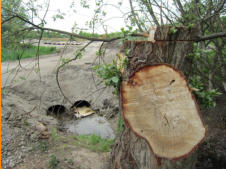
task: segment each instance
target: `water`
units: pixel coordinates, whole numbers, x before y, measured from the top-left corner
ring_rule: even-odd
[[[114,139],[115,137],[115,135],[111,127],[109,122],[103,117],[102,117],[95,115],[93,116],[91,116],[83,118],[84,119],[74,121],[68,124],[66,124],[67,131],[81,135],[85,135],[94,134],[99,136],[103,139],[107,139],[106,138],[110,139]]]

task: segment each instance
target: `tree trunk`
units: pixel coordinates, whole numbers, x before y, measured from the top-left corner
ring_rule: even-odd
[[[177,69],[184,73],[189,73],[191,68],[192,58],[188,56],[192,51],[193,45],[193,41],[190,40],[196,38],[196,30],[194,29],[190,30],[184,27],[176,27],[176,33],[171,33],[173,28],[167,27],[158,27],[155,33],[155,42],[145,41],[126,41],[123,45],[121,52],[123,53],[127,49],[129,49],[128,60],[128,67],[124,71],[123,76],[123,80],[125,81],[141,68],[148,65],[152,65],[162,63],[166,63],[171,65]],[[115,143],[112,150],[111,156],[111,160],[108,168],[117,169],[195,169],[196,158],[196,154],[194,151],[186,157],[175,160],[163,159],[155,156],[144,139],[139,137],[135,134],[131,130],[125,123],[124,125],[124,129],[116,139]]]

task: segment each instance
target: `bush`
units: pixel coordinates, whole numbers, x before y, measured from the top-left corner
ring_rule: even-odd
[[[211,108],[216,106],[216,103],[215,98],[220,95],[222,94],[215,89],[209,90],[204,88],[204,85],[202,81],[201,82],[201,77],[196,75],[195,77],[195,75],[190,78],[190,82],[189,84],[191,88],[195,88],[197,90],[193,92],[200,103],[202,105],[207,108]]]

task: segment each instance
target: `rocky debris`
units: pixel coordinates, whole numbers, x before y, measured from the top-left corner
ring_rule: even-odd
[[[39,138],[44,139],[48,139],[49,137],[49,135],[48,128],[41,123],[37,123],[35,127],[36,127],[36,128],[39,133]]]

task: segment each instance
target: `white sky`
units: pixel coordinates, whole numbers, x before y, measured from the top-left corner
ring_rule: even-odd
[[[71,9],[70,10],[70,6],[73,0],[50,0],[50,3],[49,10],[46,17],[47,24],[44,26],[46,27],[63,30],[71,32],[72,28],[75,22],[78,26],[76,27],[83,28],[88,28],[89,27],[85,25],[86,21],[90,21],[94,13],[93,11],[95,7],[95,0],[87,0],[89,1],[91,5],[89,9],[83,9],[80,5],[78,0],[77,1],[77,5],[75,2],[75,7]],[[118,18],[122,16],[122,14],[119,9],[118,9],[112,6],[105,6],[103,9],[105,10],[107,14],[105,18],[109,21],[104,22],[107,27],[108,32],[120,31],[120,28],[125,27],[124,20],[124,18]],[[58,20],[54,22],[52,18],[52,16],[57,14],[57,13],[58,8],[62,12],[66,14],[63,20],[59,19]],[[125,13],[127,12],[131,9],[127,0],[126,1],[124,0],[123,3],[122,7],[120,9]],[[100,33],[104,33],[103,26],[104,25],[99,25],[95,31],[95,32]],[[121,1],[119,0],[109,0],[105,1],[109,4],[112,4],[117,5],[117,3]],[[44,14],[46,9],[43,9],[38,12],[41,18]],[[44,0],[37,0],[37,4],[42,4]],[[74,13],[72,12],[74,8],[78,12]],[[34,21],[38,24],[37,20]],[[24,0],[25,3],[28,0]],[[108,20],[109,18],[113,18],[109,20]],[[91,32],[91,30],[88,31]]]

